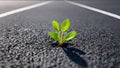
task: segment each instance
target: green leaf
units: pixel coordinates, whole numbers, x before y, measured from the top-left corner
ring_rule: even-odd
[[[57,31],[59,31],[59,23],[55,20],[53,20],[52,23],[53,28]]]
[[[66,19],[62,22],[61,29],[62,33],[63,32],[69,29],[70,25],[70,20],[68,18]]]
[[[55,40],[58,40],[58,34],[54,32],[49,32],[49,34],[48,32],[49,36]]]
[[[66,41],[73,39],[76,35],[77,33],[74,31],[69,32],[66,36],[65,34],[64,39]]]

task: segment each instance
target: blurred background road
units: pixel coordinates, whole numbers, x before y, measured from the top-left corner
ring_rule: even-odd
[[[0,29],[1,33],[0,34],[1,38],[0,45],[1,45],[0,52],[1,54],[0,59],[0,63],[4,65],[4,63],[17,62],[21,64],[27,64],[29,60],[32,63],[36,62],[34,63],[40,64],[40,67],[45,68],[54,68],[52,67],[59,68],[87,68],[119,68],[120,66],[120,20],[116,18],[115,18],[93,11],[71,4],[66,1],[58,1],[52,0],[52,2],[51,3],[28,10],[14,14],[4,17],[0,18]],[[62,48],[51,48],[49,43],[53,43],[47,35],[47,32],[53,30],[51,26],[51,21],[54,19],[59,21],[60,22],[66,18],[70,18],[71,20],[71,25],[70,30],[76,30],[78,34],[76,38],[68,42],[73,43],[72,47],[74,47],[86,53],[87,54],[80,56],[83,60],[84,58],[84,62],[79,62],[82,60],[77,61],[73,60],[73,56],[72,58],[68,55],[67,57],[66,52],[62,51]],[[68,0],[70,1],[89,6],[109,12],[116,14],[119,16],[120,14],[120,10],[119,5],[120,7],[120,1],[110,0]],[[4,1],[0,0],[0,14],[14,10],[39,3],[46,2],[44,1],[31,1],[33,0],[26,1],[15,1],[17,0],[11,1]],[[35,36],[37,32],[38,33],[37,38],[38,36],[37,40],[33,38],[32,40],[36,40],[38,42],[29,45],[28,48],[24,48],[28,45],[23,42],[20,43],[11,41],[11,39],[3,37],[7,35],[7,36],[11,38],[11,37],[19,41],[22,36],[19,30],[21,30],[24,28],[28,29],[29,28],[33,30],[35,29]],[[16,29],[16,25],[20,28],[15,31],[18,31],[18,36],[20,36],[20,38],[16,39],[16,35],[14,35],[14,29],[14,25]],[[31,50],[34,52],[32,56],[26,56]],[[15,47],[8,45],[8,44],[12,43],[17,44]],[[14,52],[21,52],[19,53],[12,54],[11,55],[10,51]],[[19,48],[24,47],[23,50],[18,49],[17,51],[16,48],[17,47]],[[25,58],[33,58],[34,62],[30,59],[25,60]],[[42,47],[36,51],[35,47]],[[20,53],[19,59],[16,62],[16,56],[17,58]],[[28,39],[28,37],[22,38],[22,40]],[[4,47],[4,45],[6,46],[10,46],[10,48]],[[7,30],[5,29],[9,29],[8,32],[3,30]],[[18,44],[19,44],[24,46],[18,46]],[[4,53],[2,50],[3,48],[5,51]],[[38,61],[41,57],[42,60]],[[29,29],[28,32],[27,30],[29,37]],[[40,52],[39,54],[40,50],[41,48],[41,54]],[[4,42],[7,40],[8,42]],[[6,49],[8,49],[8,53],[7,51]],[[10,57],[7,56],[9,55]],[[35,58],[32,57],[37,57]]]
[[[6,12],[20,8],[30,5],[35,4],[41,1],[2,1],[0,0],[0,13],[2,13]]]

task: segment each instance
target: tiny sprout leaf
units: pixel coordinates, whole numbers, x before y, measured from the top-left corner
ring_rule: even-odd
[[[69,33],[64,36],[64,32],[68,30],[70,26],[70,20],[71,19],[67,18],[63,20],[61,25],[60,23],[59,25],[59,22],[55,20],[52,21],[52,25],[55,31],[56,32],[48,32],[48,35],[53,39],[57,41],[58,41],[59,45],[62,46],[64,42],[72,39],[76,36],[77,33],[74,31],[69,32]]]
[[[59,23],[55,20],[53,20],[52,23],[53,28],[57,31],[59,31]]]
[[[54,32],[50,32],[48,33],[51,38],[53,38],[53,39],[58,41],[58,34]]]
[[[68,18],[64,20],[61,25],[61,31],[63,32],[69,29],[70,25],[70,20]]]
[[[73,39],[76,35],[77,33],[74,31],[69,32],[66,36],[65,34],[64,39],[66,41]]]

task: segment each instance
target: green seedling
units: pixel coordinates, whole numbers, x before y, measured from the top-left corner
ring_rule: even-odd
[[[65,31],[67,31],[69,29],[70,25],[70,19],[66,18],[68,19],[63,20],[62,24],[59,24],[58,21],[54,20],[52,21],[52,25],[55,31],[56,32],[48,32],[48,35],[53,39],[57,41],[58,41],[59,45],[62,46],[62,44],[66,41],[73,39],[76,35],[77,34],[76,31],[72,31],[66,34],[65,35]]]

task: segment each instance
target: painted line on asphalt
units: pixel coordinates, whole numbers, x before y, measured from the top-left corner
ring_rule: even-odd
[[[17,9],[10,11],[0,14],[0,18],[2,18],[13,14],[25,11],[31,9],[45,5],[46,5],[52,2],[53,1],[46,1],[44,2],[32,5],[25,7]]]
[[[83,4],[70,1],[66,1],[67,3],[81,7],[87,9],[100,13],[114,18],[119,19],[120,19],[120,15],[119,15],[109,12],[99,9],[89,6]]]

